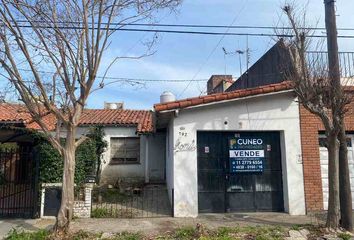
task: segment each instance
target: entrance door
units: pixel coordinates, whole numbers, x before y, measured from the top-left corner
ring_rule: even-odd
[[[280,147],[280,137],[278,132],[198,132],[197,138],[198,148],[198,181],[199,193],[198,195],[200,212],[228,212],[251,211],[284,211],[282,184],[281,158]],[[230,166],[229,148],[230,140],[234,138],[253,139],[262,139],[262,143],[261,147],[264,151],[263,167],[261,171],[231,171]]]
[[[198,201],[199,211],[208,213],[211,212],[225,212],[225,158],[223,150],[222,135],[221,133],[211,132],[201,132],[197,134],[198,160]]]

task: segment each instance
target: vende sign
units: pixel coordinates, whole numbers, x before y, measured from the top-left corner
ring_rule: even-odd
[[[245,157],[246,158],[260,157],[264,157],[264,150],[230,150],[229,153],[230,157],[233,158]]]
[[[239,137],[237,138],[231,138],[229,141],[229,148],[230,170],[231,173],[254,172],[263,172],[263,168],[265,153],[264,147],[265,147],[263,139],[259,138],[253,138]]]

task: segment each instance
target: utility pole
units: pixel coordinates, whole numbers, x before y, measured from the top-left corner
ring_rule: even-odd
[[[329,187],[334,189],[336,193],[329,202],[329,211],[336,211],[330,207],[338,208],[339,207],[334,205],[340,203],[341,226],[350,231],[352,230],[352,204],[350,184],[349,170],[347,154],[346,137],[344,119],[344,115],[337,123],[340,130],[338,134],[338,141],[340,141],[339,161],[331,164],[335,164],[332,169],[336,173],[329,173]],[[330,81],[333,88],[331,90],[332,97],[342,93],[341,79],[339,61],[337,32],[335,6],[335,0],[324,0],[325,8],[325,19],[327,35],[328,65]],[[337,110],[336,101],[333,102],[332,111]],[[339,115],[332,112],[333,116],[337,116]],[[340,194],[336,194],[338,190]],[[330,221],[328,217],[327,222]],[[336,215],[339,213],[333,213]]]

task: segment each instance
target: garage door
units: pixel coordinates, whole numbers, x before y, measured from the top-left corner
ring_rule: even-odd
[[[282,181],[280,142],[280,137],[279,132],[198,132],[197,136],[198,156],[198,202],[199,212],[228,212],[251,211],[284,211]],[[235,152],[249,155],[244,157],[232,156]],[[260,154],[258,158],[247,154]],[[230,148],[230,144],[236,147]],[[249,160],[253,163],[248,164]]]
[[[328,152],[326,147],[325,146],[325,136],[320,136],[319,141],[320,145],[319,147],[320,151],[321,173],[322,180],[323,200],[323,205],[325,210],[329,209],[328,208],[328,176]],[[349,168],[351,180],[351,189],[352,193],[353,205],[354,207],[354,157],[353,144],[354,136],[350,135],[347,140]]]

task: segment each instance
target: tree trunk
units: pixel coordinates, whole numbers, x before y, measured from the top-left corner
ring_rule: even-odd
[[[340,203],[339,196],[339,142],[336,134],[332,133],[327,134],[328,148],[328,185],[329,189],[328,210],[326,227],[332,229],[337,229],[339,226],[339,201]]]
[[[75,165],[75,151],[76,153],[75,140],[76,131],[75,127],[68,127],[66,137],[65,147],[63,152],[64,164],[62,186],[62,191],[61,206],[58,213],[55,227],[54,228],[55,232],[60,235],[64,234],[68,231],[70,222],[73,216],[74,194],[74,187]]]
[[[350,181],[348,158],[345,127],[343,122],[341,125],[341,130],[339,133],[338,138],[340,142],[339,159],[339,173],[340,195],[340,203],[341,223],[341,227],[349,231],[353,231],[352,210],[352,201]]]

